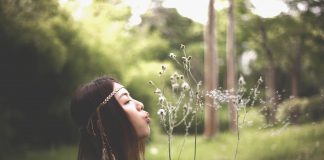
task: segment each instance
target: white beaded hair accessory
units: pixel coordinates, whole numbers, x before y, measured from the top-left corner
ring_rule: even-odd
[[[107,96],[105,100],[101,103],[103,105],[107,103],[115,94],[123,88],[125,87],[120,87],[122,88],[119,88],[115,90]]]

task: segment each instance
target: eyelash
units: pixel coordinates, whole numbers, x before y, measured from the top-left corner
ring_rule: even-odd
[[[127,100],[124,104],[124,105],[128,104],[131,100]]]

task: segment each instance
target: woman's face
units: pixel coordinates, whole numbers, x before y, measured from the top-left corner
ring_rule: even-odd
[[[150,122],[149,113],[143,110],[144,109],[144,105],[140,102],[132,98],[129,93],[124,87],[115,94],[115,97],[120,105],[122,106],[127,115],[135,129],[137,134],[139,138],[143,138],[148,137],[150,133],[150,129],[149,124]],[[114,83],[114,90],[121,88],[123,86],[117,83]]]

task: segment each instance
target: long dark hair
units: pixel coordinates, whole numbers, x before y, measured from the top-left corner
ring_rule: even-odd
[[[108,95],[113,92],[114,88],[113,87],[115,80],[106,76],[104,77],[100,77],[78,88],[73,97],[71,103],[71,114],[73,119],[80,129],[81,134],[79,147],[78,160],[139,160],[144,157],[144,144],[143,140],[139,139],[133,126],[127,116],[127,115],[114,96],[105,104],[101,104]]]

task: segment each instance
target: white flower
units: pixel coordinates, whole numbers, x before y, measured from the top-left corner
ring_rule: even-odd
[[[173,91],[179,88],[179,84],[177,83],[173,83],[171,86]]]
[[[180,47],[181,49],[185,49],[185,45],[183,44],[181,44]]]
[[[165,71],[167,67],[164,63],[162,66],[162,70]]]
[[[171,58],[176,58],[176,55],[174,53],[170,53],[169,56]]]
[[[181,86],[184,91],[186,91],[190,89],[190,87],[188,83],[187,82],[183,82]]]
[[[260,75],[259,81],[258,79],[258,83],[262,83],[263,81],[262,77]]]
[[[161,90],[158,88],[153,92],[156,94],[160,95],[161,94]]]
[[[159,103],[162,104],[165,100],[166,99],[162,96],[160,96],[159,99]]]
[[[163,109],[159,109],[157,113],[158,115],[163,117],[166,116],[166,111]]]
[[[238,81],[239,81],[239,85],[245,85],[246,83],[243,76],[241,75]]]

